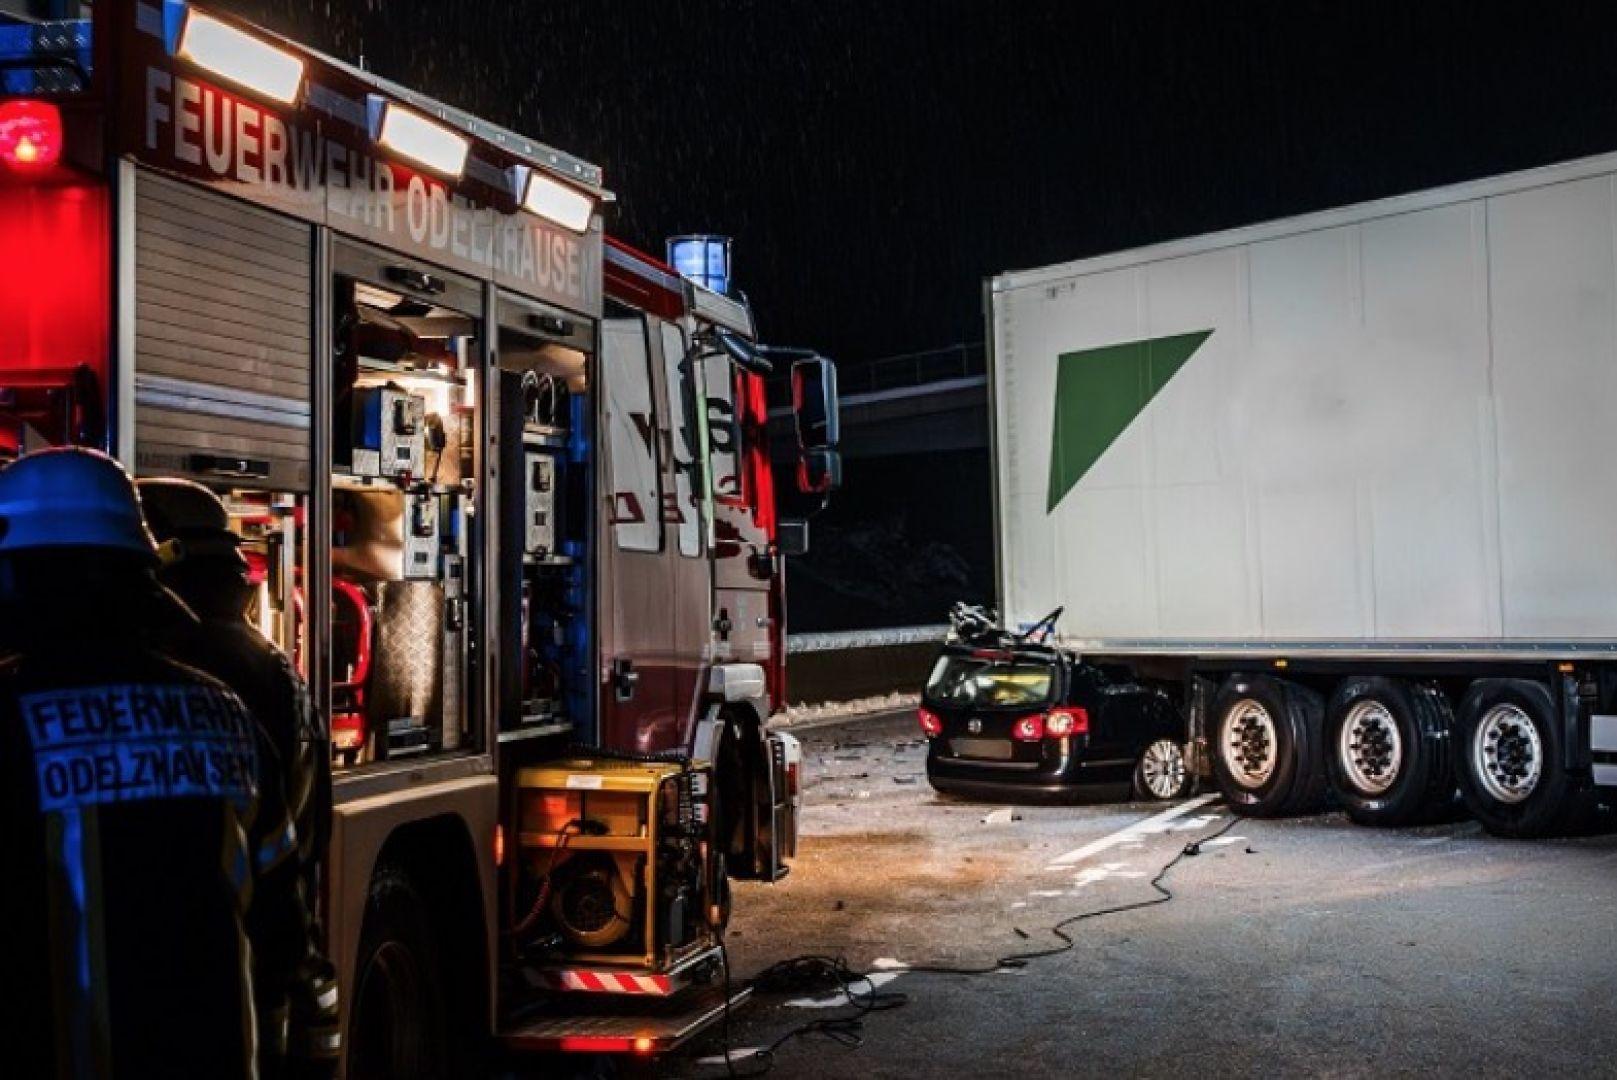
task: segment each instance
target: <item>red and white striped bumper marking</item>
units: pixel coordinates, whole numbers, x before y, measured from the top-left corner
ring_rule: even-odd
[[[544,972],[545,982],[554,990],[649,995],[669,995],[675,991],[674,979],[666,975],[640,975],[608,971],[565,970]]]

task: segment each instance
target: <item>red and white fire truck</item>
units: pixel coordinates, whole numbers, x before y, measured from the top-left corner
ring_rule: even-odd
[[[523,1048],[655,1052],[696,1031],[724,1003],[713,978],[730,878],[778,880],[795,845],[799,755],[766,721],[784,691],[783,547],[806,536],[799,522],[777,522],[763,376],[788,360],[800,432],[793,490],[820,499],[837,481],[834,369],[823,359],[757,346],[749,306],[603,236],[602,208],[612,201],[596,167],[227,16],[173,0],[0,0],[0,295],[0,445],[7,453],[67,442],[107,447],[137,474],[193,477],[225,496],[260,584],[250,617],[295,656],[333,724],[336,808],[322,907],[329,950],[342,975],[349,1075],[435,1075],[494,1035]]]

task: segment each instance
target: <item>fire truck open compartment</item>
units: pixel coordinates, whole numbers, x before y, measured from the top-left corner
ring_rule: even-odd
[[[352,765],[479,749],[472,635],[479,608],[479,514],[484,498],[479,447],[483,410],[477,374],[483,346],[480,286],[377,250],[345,242],[333,244],[331,442],[332,511],[331,550],[332,736],[340,763]]]
[[[591,657],[592,568],[594,405],[591,390],[595,348],[592,324],[533,302],[502,295],[498,303],[497,372],[501,422],[499,437],[503,535],[521,540],[504,548],[498,581],[503,604],[502,627],[516,645],[516,663],[503,673],[499,738],[508,744],[549,735],[572,735],[584,743],[592,739],[594,700]]]

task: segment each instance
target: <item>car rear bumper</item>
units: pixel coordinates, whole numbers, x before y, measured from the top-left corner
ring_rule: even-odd
[[[1123,760],[1086,760],[1081,740],[1074,740],[1066,748],[1050,747],[1042,760],[1031,762],[990,761],[952,756],[945,753],[936,738],[929,749],[927,768],[929,782],[938,790],[961,795],[1006,798],[1048,796],[1057,797],[1087,785],[1106,784],[1127,784],[1132,777],[1135,762]]]

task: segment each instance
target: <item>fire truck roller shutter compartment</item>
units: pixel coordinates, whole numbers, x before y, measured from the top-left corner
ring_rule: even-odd
[[[139,169],[135,170],[134,297],[134,328],[135,467],[145,475],[183,475],[211,483],[236,483],[306,494],[310,486],[311,299],[312,241],[310,225]]]

